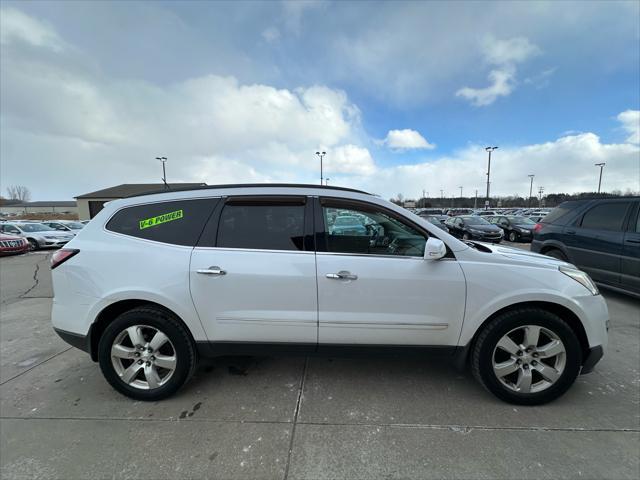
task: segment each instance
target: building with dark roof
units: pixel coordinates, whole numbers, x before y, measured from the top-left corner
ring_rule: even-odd
[[[4,215],[44,214],[53,214],[57,213],[64,214],[76,214],[78,211],[77,202],[73,201],[44,201],[24,202],[6,201],[7,200],[0,202],[0,213]]]
[[[103,207],[106,202],[122,198],[154,192],[160,191],[166,188],[164,184],[160,183],[147,183],[145,184],[123,184],[80,195],[76,197],[78,208],[78,215],[80,220],[87,220],[94,217]],[[207,185],[204,183],[170,183],[168,189],[182,189],[199,187]]]

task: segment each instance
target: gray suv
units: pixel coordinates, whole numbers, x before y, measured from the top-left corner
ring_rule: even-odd
[[[31,250],[47,247],[60,247],[64,245],[74,237],[74,233],[63,231],[58,231],[40,223],[17,223],[0,223],[0,232],[3,233],[22,237],[27,239],[30,245]]]

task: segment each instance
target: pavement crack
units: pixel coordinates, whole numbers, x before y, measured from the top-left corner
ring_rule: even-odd
[[[40,269],[40,264],[39,262],[35,264],[36,267],[34,271],[33,278],[34,283],[33,284],[29,289],[19,296],[19,298],[25,298],[25,296],[38,286],[39,282],[38,274]]]
[[[299,416],[303,393],[306,379],[308,364],[308,357],[306,357],[304,364],[295,408],[291,433],[287,458],[283,480],[287,480],[289,472],[291,461],[296,429],[298,422],[298,416]]]
[[[559,427],[529,427],[473,426],[413,424],[367,423],[351,423],[297,422],[297,425],[328,427],[374,427],[408,429],[445,430],[457,432],[461,430],[470,431],[503,431],[526,432],[540,432],[555,433],[559,432],[576,433],[589,433],[600,432],[630,434],[640,434],[640,428],[611,428]],[[192,419],[188,418],[180,419],[175,417],[165,418],[81,416],[76,417],[64,416],[40,416],[0,415],[1,420],[23,420],[27,421],[50,420],[73,421],[114,421],[118,422],[171,423],[175,422],[183,423],[187,422],[221,424],[248,425],[287,425],[293,422],[282,420],[237,420],[204,418]]]

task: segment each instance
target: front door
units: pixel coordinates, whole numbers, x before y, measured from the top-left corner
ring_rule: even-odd
[[[318,218],[317,259],[319,318],[319,348],[329,345],[376,345],[433,346],[456,345],[461,330],[465,305],[465,280],[460,266],[453,257],[431,262],[423,258],[427,233],[420,228],[411,224],[396,213],[374,204],[326,198],[320,201]]]
[[[630,220],[629,225],[625,234],[622,261],[621,284],[622,288],[628,289],[640,294],[640,206],[637,202],[634,216]]]
[[[218,216],[217,228],[206,228],[200,243],[192,253],[190,275],[192,298],[210,342],[264,343],[268,344],[287,343],[303,344],[315,348],[317,341],[317,302],[315,254],[311,243],[305,241],[305,228],[312,228],[305,197],[228,197]]]

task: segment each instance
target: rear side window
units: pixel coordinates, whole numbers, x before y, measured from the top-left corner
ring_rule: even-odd
[[[592,208],[585,213],[582,219],[581,226],[583,228],[613,231],[621,231],[623,226],[624,220],[630,203],[622,202],[611,202],[598,205]]]
[[[227,203],[221,212],[218,230],[216,246],[223,248],[236,248],[295,251],[304,250],[304,235],[305,199],[282,202],[257,201],[232,201]]]
[[[581,205],[575,202],[568,204],[561,204],[560,206],[553,208],[549,214],[543,217],[540,221],[541,223],[554,224],[558,224],[562,225],[566,224],[566,216]]]
[[[198,239],[219,198],[207,199],[185,200],[155,203],[128,207],[117,212],[106,225],[106,229],[118,233],[138,238],[183,246],[195,246]]]

